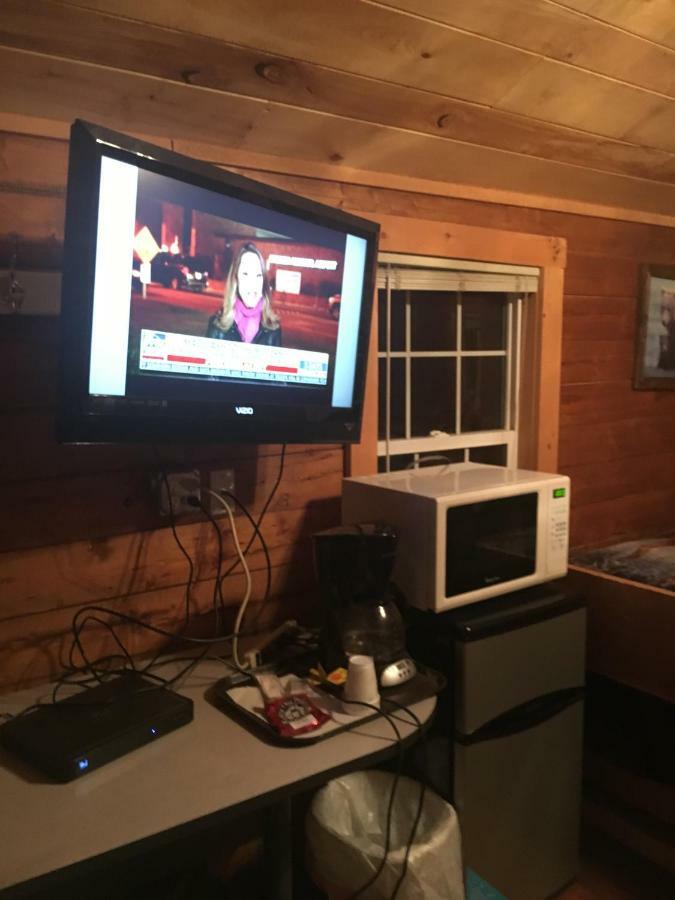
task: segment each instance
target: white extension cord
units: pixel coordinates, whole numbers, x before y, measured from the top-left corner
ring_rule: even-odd
[[[245,670],[246,666],[242,664],[238,652],[238,640],[245,612],[250,599],[252,588],[252,580],[250,570],[241,547],[233,512],[230,506],[223,497],[215,491],[210,489],[205,489],[204,492],[210,495],[222,505],[229,519],[236,550],[246,578],[246,589],[244,597],[240,605],[236,620],[233,634],[232,653],[235,665],[239,670]]]

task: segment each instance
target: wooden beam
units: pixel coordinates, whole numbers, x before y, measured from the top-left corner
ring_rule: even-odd
[[[434,92],[390,84],[195,35],[109,16],[91,10],[66,7],[46,0],[29,7],[21,0],[5,0],[0,28],[0,43],[9,47],[87,62],[176,82],[244,95],[363,121],[367,121],[527,155],[625,175],[675,183],[675,155],[640,145],[618,141],[451,98]]]
[[[528,210],[546,210],[577,215],[584,222],[590,217],[671,227],[675,227],[675,215],[667,212],[657,213],[641,209],[638,191],[632,208],[555,196],[545,196],[529,192],[485,186],[478,184],[461,184],[456,181],[456,172],[446,181],[438,180],[438,173],[429,178],[356,168],[335,162],[315,162],[277,154],[243,150],[223,144],[211,143],[189,137],[174,139],[119,125],[128,133],[197,158],[264,180],[269,175],[273,183],[277,175],[299,177],[307,184],[323,182],[340,182],[356,186],[381,188],[434,198],[453,198]],[[0,132],[67,140],[70,120],[66,118],[56,119],[0,109]],[[325,184],[320,184],[321,189],[325,192]]]
[[[642,691],[659,696],[671,704],[675,701],[675,670],[672,665],[672,650],[675,639],[675,619],[673,615],[674,592],[638,583],[579,566],[571,566],[567,581],[571,589],[578,591],[588,599],[588,661],[590,670]]]
[[[380,250],[388,252],[397,252],[501,263],[537,266],[543,268],[563,269],[566,264],[566,243],[564,239],[550,236],[525,234],[509,231],[381,214],[372,215],[381,225]]]
[[[563,308],[563,289],[564,271],[559,267],[547,266],[542,269],[537,308],[537,317],[539,321],[539,337],[537,343],[538,367],[535,363],[535,379],[538,383],[536,431],[537,435],[537,469],[553,473],[558,471],[558,456],[560,404],[561,359]]]

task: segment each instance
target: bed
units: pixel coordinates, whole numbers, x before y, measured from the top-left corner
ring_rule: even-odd
[[[588,670],[675,704],[675,534],[626,542],[592,550],[572,551],[567,581],[570,588],[581,592],[588,601]]]

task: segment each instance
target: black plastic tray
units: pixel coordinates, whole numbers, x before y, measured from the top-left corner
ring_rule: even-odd
[[[212,697],[219,708],[251,727],[254,732],[271,743],[284,746],[300,747],[317,743],[381,717],[382,713],[393,715],[400,711],[405,716],[405,710],[398,711],[397,706],[407,707],[422,700],[435,696],[445,687],[446,681],[441,673],[417,663],[418,672],[411,680],[401,685],[381,690],[382,712],[361,716],[323,733],[319,731],[295,737],[282,736],[265,720],[239,703],[230,695],[232,688],[253,685],[253,679],[233,686],[230,677],[223,678],[212,686]]]

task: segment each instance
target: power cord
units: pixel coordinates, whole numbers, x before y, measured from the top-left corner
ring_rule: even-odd
[[[385,840],[383,854],[377,869],[368,881],[349,896],[348,900],[354,900],[365,892],[378,879],[386,864],[390,851],[392,815],[395,796],[402,772],[403,762],[403,742],[399,731],[395,723],[395,717],[384,713],[380,707],[360,701],[350,701],[374,710],[389,722],[396,734],[399,751],[396,770],[390,794],[385,827]],[[421,781],[419,798],[416,813],[406,846],[401,872],[389,900],[395,900],[406,877],[410,855],[423,810],[426,784]],[[426,767],[426,734],[422,723],[415,713],[408,707],[388,698],[381,698],[386,702],[409,715],[413,722],[424,743]]]
[[[250,570],[240,543],[238,532],[233,512],[228,503],[216,492],[209,489],[207,493],[222,505],[228,517],[238,559],[244,571],[246,582],[246,589],[244,597],[240,605],[234,628],[232,649],[235,666],[241,671],[245,671],[238,654],[238,642],[244,615],[250,599],[252,588],[252,580]]]
[[[51,703],[55,703],[58,690],[67,685],[86,688],[90,682],[103,683],[107,678],[128,671],[139,671],[131,655],[118,636],[112,622],[100,618],[98,614],[115,617],[118,623],[139,626],[171,640],[178,638],[187,643],[201,646],[204,650],[193,658],[180,658],[174,661],[188,661],[188,665],[174,677],[164,681],[160,687],[174,684],[207,657],[209,647],[223,640],[231,639],[236,642],[241,635],[241,624],[250,596],[250,571],[244,559],[256,537],[260,538],[268,569],[265,601],[269,594],[271,583],[271,564],[268,550],[260,529],[261,524],[283,477],[287,444],[282,444],[279,469],[273,487],[256,522],[242,503],[232,496],[255,527],[243,553],[237,542],[239,556],[226,572],[222,574],[222,536],[218,524],[202,506],[202,511],[210,518],[219,535],[219,558],[214,589],[214,609],[223,611],[222,582],[239,564],[243,565],[247,580],[247,593],[240,607],[234,635],[209,638],[188,637],[183,633],[190,621],[191,609],[191,588],[194,581],[194,562],[178,536],[167,475],[157,447],[152,445],[168,499],[170,525],[175,542],[188,564],[188,578],[185,588],[185,618],[183,628],[177,632],[171,632],[133,616],[94,603],[76,610],[71,622],[73,638],[68,655],[68,665],[54,686]],[[83,647],[82,634],[88,622],[96,622],[109,630],[122,654],[113,654],[91,661]],[[157,663],[163,647],[139,672],[153,678],[151,670]],[[101,668],[104,664],[112,660],[124,661],[121,668]],[[75,661],[75,650],[78,650],[84,664],[79,666]],[[3,718],[14,718],[10,713],[2,713]],[[223,498],[213,492],[223,504]],[[20,713],[25,714],[33,705]],[[219,657],[209,657],[223,661]],[[234,525],[233,515],[230,522]]]
[[[420,791],[417,809],[406,847],[401,873],[391,896],[390,900],[395,900],[407,874],[409,858],[423,811],[426,788],[426,784],[423,780],[420,785]],[[424,762],[426,770],[425,774],[428,778],[428,758],[426,734],[421,721],[411,709],[389,698],[384,698],[386,702],[407,713],[412,719],[423,742]]]
[[[218,552],[212,602],[215,616],[215,630],[214,637],[218,636],[220,632],[222,622],[225,616],[225,605],[222,593],[221,575],[224,557],[222,532],[219,524],[206,506],[197,497],[192,497],[187,500],[202,512],[212,526],[216,535],[218,547]]]
[[[233,493],[229,491],[223,491],[222,496],[228,498],[238,505],[249,522],[260,543],[265,558],[266,568],[266,586],[261,603],[262,604],[268,599],[271,589],[272,568],[269,550],[263,534],[255,520],[245,504]],[[252,543],[249,543],[246,550],[243,552],[247,553]]]
[[[348,900],[355,900],[371,887],[379,877],[384,869],[390,852],[392,817],[396,791],[402,774],[404,751],[402,737],[393,717],[385,713],[376,705],[361,701],[349,701],[372,710],[387,720],[395,733],[398,750],[397,766],[389,797],[385,828],[385,841],[383,851],[383,855],[377,868],[371,877],[359,888],[349,896]]]
[[[174,539],[180,551],[187,561],[189,569],[185,592],[185,626],[189,625],[190,617],[191,595],[191,589],[194,579],[194,563],[190,555],[183,545],[177,533],[174,510],[166,470],[161,460],[157,447],[153,444],[153,451],[157,459],[161,477],[163,482],[167,497],[169,512],[169,521]]]
[[[281,452],[279,467],[276,479],[271,491],[256,522],[254,533],[249,540],[244,550],[244,554],[248,554],[257,534],[260,534],[260,528],[266,514],[275,496],[283,476],[285,465],[285,460],[287,445],[283,443]],[[229,576],[239,563],[237,559],[222,576],[221,580]],[[266,594],[264,600],[268,599]],[[270,574],[270,584],[271,582],[271,572]]]

